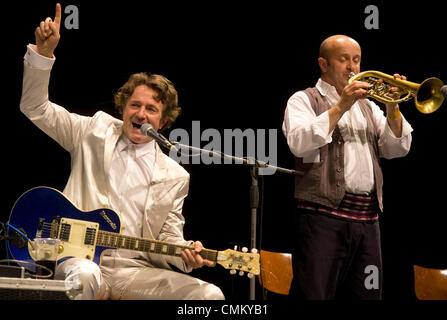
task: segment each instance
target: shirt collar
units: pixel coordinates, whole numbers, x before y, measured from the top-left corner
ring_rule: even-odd
[[[135,144],[130,141],[125,135],[126,134],[122,134],[118,142],[118,143],[117,147],[119,152],[121,152],[132,146],[135,148],[135,154],[136,158],[139,158],[149,154],[149,155],[154,156],[155,154],[155,141],[153,140],[147,143],[141,144]]]
[[[334,86],[331,85],[320,78],[319,78],[317,83],[316,86],[319,91],[321,95],[325,96],[331,93],[336,93],[338,96],[338,94]]]

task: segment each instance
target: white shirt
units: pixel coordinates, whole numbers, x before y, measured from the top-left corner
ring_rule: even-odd
[[[283,132],[286,137],[291,152],[297,157],[302,157],[304,162],[320,162],[320,152],[319,148],[332,142],[332,132],[329,132],[329,116],[327,111],[317,116],[314,111],[307,96],[303,91],[299,91],[290,98],[287,104],[283,125]],[[374,175],[372,161],[366,136],[367,121],[360,109],[359,100],[342,117],[338,123],[344,142],[344,166],[346,191],[357,194],[367,194],[374,190]],[[412,138],[411,133],[413,129],[403,117],[402,136],[397,139],[390,128],[382,110],[372,101],[365,99],[361,101],[371,106],[373,117],[373,122],[379,132],[379,139],[378,143],[380,156],[388,159],[405,156],[409,151]],[[330,106],[336,105],[340,98],[335,88],[319,78],[316,87],[320,93],[325,96]]]
[[[153,166],[155,159],[155,142],[152,141],[146,144],[132,144],[124,134],[119,138],[114,151],[110,171],[110,201],[113,210],[120,214],[121,222],[121,233],[129,235],[142,237],[143,213],[152,176]]]

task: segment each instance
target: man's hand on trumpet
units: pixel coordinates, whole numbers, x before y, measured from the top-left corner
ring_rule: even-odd
[[[393,86],[391,86],[390,88],[391,94],[390,92],[389,97],[394,99],[395,100],[399,99],[405,91],[401,89],[401,88]],[[386,110],[388,115],[393,114],[397,112],[399,107],[397,103],[386,103]],[[393,75],[394,79],[403,80],[407,80],[406,76],[402,76],[396,73]]]
[[[386,108],[387,120],[390,127],[396,137],[400,137],[402,134],[402,117],[399,109],[399,105],[396,103],[385,103]],[[400,98],[403,93],[402,89],[398,87],[393,86],[390,88],[391,94],[390,92],[390,97],[396,100]],[[397,73],[393,75],[395,79],[406,80],[406,76],[402,76]]]

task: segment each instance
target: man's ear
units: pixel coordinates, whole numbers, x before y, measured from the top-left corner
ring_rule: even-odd
[[[322,73],[326,73],[328,68],[328,63],[326,59],[322,57],[319,57],[318,59],[318,63],[320,67]]]

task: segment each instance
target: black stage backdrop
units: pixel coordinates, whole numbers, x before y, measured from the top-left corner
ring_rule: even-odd
[[[391,74],[400,73],[416,83],[434,75],[447,81],[444,39],[444,17],[436,0],[417,3],[382,1],[344,3],[335,2],[183,1],[148,1],[70,1],[62,2],[63,9],[72,4],[78,9],[78,29],[62,27],[60,44],[55,53],[57,59],[51,76],[50,99],[71,111],[84,115],[92,115],[100,109],[115,115],[112,95],[132,73],[143,71],[162,74],[173,81],[178,91],[183,113],[171,129],[164,133],[167,137],[172,129],[183,129],[191,135],[193,121],[200,121],[200,131],[213,127],[224,136],[224,129],[276,130],[277,144],[277,166],[293,169],[294,163],[281,129],[286,100],[295,92],[315,84],[319,76],[317,61],[318,49],[322,40],[333,34],[346,34],[358,40],[362,48],[362,70],[377,70]],[[401,104],[401,110],[414,129],[412,149],[407,157],[383,162],[385,210],[381,216],[384,270],[384,300],[414,300],[413,264],[440,268],[447,267],[445,251],[447,218],[442,201],[445,197],[445,172],[444,159],[446,104],[433,114],[426,115],[419,113],[412,101]],[[70,155],[32,124],[19,110],[24,56],[27,43],[34,43],[34,28],[48,16],[54,17],[54,2],[37,1],[32,3],[11,3],[2,12],[2,83],[3,123],[1,127],[3,183],[0,220],[6,222],[16,199],[25,191],[36,186],[46,185],[63,190],[70,171]],[[201,240],[207,248],[222,249],[250,245],[251,216],[249,198],[251,178],[249,168],[238,164],[184,164],[185,169],[191,174],[190,193],[184,205],[186,239]],[[264,200],[261,248],[281,252],[291,252],[291,222],[294,212],[293,177],[282,173],[264,176]],[[221,286],[228,299],[248,299],[249,282],[246,277],[230,276],[227,270],[217,267],[198,270],[192,274]],[[371,3],[378,9],[378,29],[367,29],[371,12],[366,10]],[[62,22],[72,23],[68,13],[63,13]],[[0,253],[4,256],[4,243]],[[262,299],[258,289],[257,298]]]

